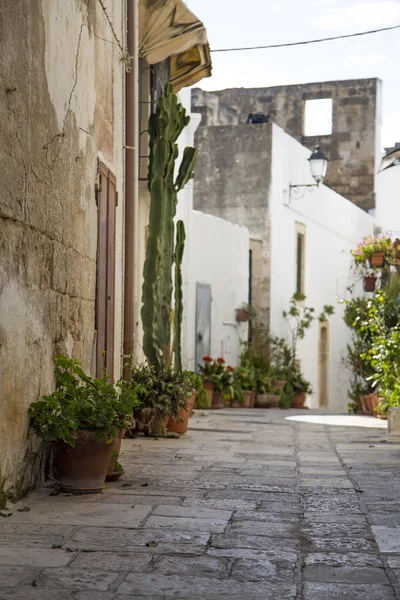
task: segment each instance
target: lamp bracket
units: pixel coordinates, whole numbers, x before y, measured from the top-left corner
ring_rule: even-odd
[[[304,197],[307,190],[310,192],[314,192],[314,187],[319,187],[319,183],[314,183],[316,184],[304,184],[294,185],[290,184],[289,187],[289,203],[291,199],[300,199]]]

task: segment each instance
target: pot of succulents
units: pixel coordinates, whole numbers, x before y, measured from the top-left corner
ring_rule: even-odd
[[[176,403],[176,393],[180,386],[183,386],[183,379],[182,375],[177,375],[167,368],[158,372],[152,367],[147,364],[142,364],[131,367],[131,384],[136,386],[138,396],[140,403],[139,408],[134,411],[134,415],[137,430],[147,436],[158,437],[165,434],[168,421],[171,416],[177,416],[183,405],[178,407]]]
[[[61,490],[70,493],[90,494],[102,491],[115,443],[122,429],[129,427],[132,421],[132,411],[139,403],[135,387],[126,387],[122,380],[113,385],[106,373],[102,378],[92,378],[84,372],[80,363],[60,354],[56,359],[56,390],[51,394],[44,396],[42,400],[32,403],[28,410],[31,428],[42,440],[52,444],[53,466]]]
[[[235,368],[233,372],[234,376],[234,379],[238,384],[242,390],[244,400],[242,404],[238,405],[247,408],[254,406],[256,383],[255,370],[252,364],[247,360],[243,360],[241,366]]]
[[[295,369],[292,374],[290,384],[293,390],[292,404],[292,408],[303,408],[306,398],[307,394],[311,394],[312,390],[310,382],[307,381],[299,370]]]
[[[268,373],[262,370],[259,370],[256,375],[256,381],[257,393],[255,401],[255,408],[279,408],[280,400],[281,398],[280,393],[280,389],[272,386],[272,382],[270,377]]]
[[[175,374],[173,378],[171,376],[171,395],[172,415],[169,419],[167,425],[167,429],[172,432],[181,434],[185,434],[188,429],[189,418],[193,408],[196,396],[195,382],[198,381],[193,377],[197,375],[186,371],[183,375]]]

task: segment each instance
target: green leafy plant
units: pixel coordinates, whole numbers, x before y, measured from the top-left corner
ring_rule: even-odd
[[[364,263],[371,258],[374,253],[379,253],[383,252],[386,255],[390,255],[393,246],[391,238],[388,235],[384,234],[380,236],[373,236],[371,235],[364,238],[352,252],[352,254],[357,264],[358,263]]]
[[[186,377],[182,373],[177,373],[170,369],[166,369],[157,372],[154,367],[144,364],[134,366],[131,370],[131,378],[130,385],[138,387],[138,397],[140,401],[140,406],[139,410],[135,411],[135,418],[139,427],[148,430],[149,434],[157,436],[164,432],[164,422],[167,417],[178,417],[182,408],[187,408],[187,404],[188,398],[193,394],[193,387]]]
[[[243,391],[255,391],[257,384],[257,372],[255,368],[249,360],[245,360],[240,367],[236,367],[234,371],[234,381],[236,381]]]
[[[135,384],[131,386],[121,379],[114,385],[110,381],[108,376],[105,372],[103,378],[92,378],[84,372],[80,362],[63,355],[57,355],[56,360],[56,391],[31,404],[28,410],[31,427],[39,437],[45,441],[62,440],[72,446],[76,445],[72,431],[83,430],[95,431],[95,439],[113,439],[122,428],[129,428],[132,422],[132,410],[139,405],[138,388]]]
[[[111,467],[111,471],[114,473],[121,473],[123,472],[123,468],[121,464],[120,464],[118,460],[119,458],[119,452],[117,451],[113,451],[110,464],[112,468]]]

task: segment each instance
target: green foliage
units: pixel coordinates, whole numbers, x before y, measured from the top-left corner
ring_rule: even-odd
[[[178,156],[177,139],[189,122],[190,118],[172,90],[172,86],[168,84],[165,94],[158,104],[155,113],[151,115],[149,122],[150,152],[148,184],[151,196],[148,238],[143,276],[142,299],[143,306],[141,312],[144,332],[143,349],[149,364],[153,366],[157,372],[161,373],[170,366],[171,358],[170,340],[171,332],[172,267],[177,258],[182,262],[184,232],[179,225],[179,241],[174,249],[174,219],[176,212],[177,194],[193,176],[193,170],[197,156],[197,150],[186,147],[176,180],[174,179],[175,163]],[[180,326],[183,311],[179,269],[175,283],[179,288],[176,292],[177,308],[176,312],[174,348],[178,355],[175,365],[176,370],[180,372]]]
[[[112,469],[110,470],[114,473],[118,473],[123,472],[123,468],[121,464],[118,462],[119,456],[119,452],[117,451],[113,451],[111,459],[111,463]]]
[[[215,391],[220,392],[227,403],[233,400],[238,400],[241,404],[244,400],[242,388],[239,381],[234,376],[235,369],[229,365],[225,367],[225,361],[223,358],[213,359],[209,356],[205,356],[203,359],[203,365],[199,365],[200,370],[200,374],[204,382],[212,383]]]
[[[371,258],[372,254],[384,252],[386,256],[389,255],[392,249],[392,242],[390,237],[386,235],[378,236],[373,236],[371,235],[366,237],[358,244],[357,248],[352,251],[352,254],[357,264],[358,263],[364,263]]]
[[[138,411],[135,411],[135,418],[139,426],[139,428],[145,424],[151,435],[159,435],[162,431],[163,427],[162,423],[167,416],[178,416],[182,408],[187,408],[187,402],[193,392],[193,387],[186,377],[180,373],[177,373],[168,368],[158,372],[152,367],[146,364],[133,366],[131,373],[131,380],[126,384],[138,388],[138,397],[140,401],[140,407]]]
[[[196,400],[198,408],[201,409],[206,409],[210,408],[210,403],[206,390],[202,387],[198,392]]]
[[[182,372],[181,331],[183,312],[183,302],[182,279],[182,265],[185,242],[185,229],[183,221],[179,220],[177,224],[175,255],[175,300],[174,323],[174,352],[175,362],[174,364],[176,372]]]
[[[188,370],[187,370],[183,372],[183,376],[187,379],[188,383],[192,388],[195,391],[199,391],[204,388],[203,387],[203,381],[200,375],[192,371]]]
[[[360,396],[379,388],[382,401],[383,412],[390,406],[400,406],[400,389],[398,383],[400,379],[400,299],[396,292],[396,286],[390,287],[386,290],[379,290],[371,299],[359,298],[346,302],[344,317],[345,322],[352,331],[352,344],[348,346],[347,361],[353,371],[352,385],[349,394],[351,401],[348,409],[356,411],[359,403]]]
[[[128,386],[122,379],[115,384],[110,383],[106,372],[102,378],[91,378],[83,370],[80,362],[60,354],[56,359],[56,390],[51,394],[44,396],[42,400],[32,403],[28,410],[31,426],[35,433],[45,441],[62,440],[74,447],[75,441],[72,432],[78,430],[89,430],[95,432],[95,439],[105,439],[115,437],[120,429],[128,427],[132,420],[132,410],[139,405],[137,385]]]
[[[241,386],[242,390],[249,391],[255,391],[257,384],[257,371],[255,367],[248,361],[242,361],[242,365],[240,367],[236,367],[234,371],[234,380]]]

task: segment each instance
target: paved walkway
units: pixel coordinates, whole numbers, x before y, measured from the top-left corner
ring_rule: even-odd
[[[400,445],[386,436],[385,423],[368,417],[335,416],[326,413],[240,409],[201,413],[191,419],[192,430],[180,439],[140,439],[124,441],[122,461],[127,470],[124,478],[96,496],[49,496],[49,491],[31,494],[18,507],[31,509],[0,520],[0,599],[5,600],[117,600],[177,598],[211,600],[223,598],[247,600],[391,600],[400,598]]]

